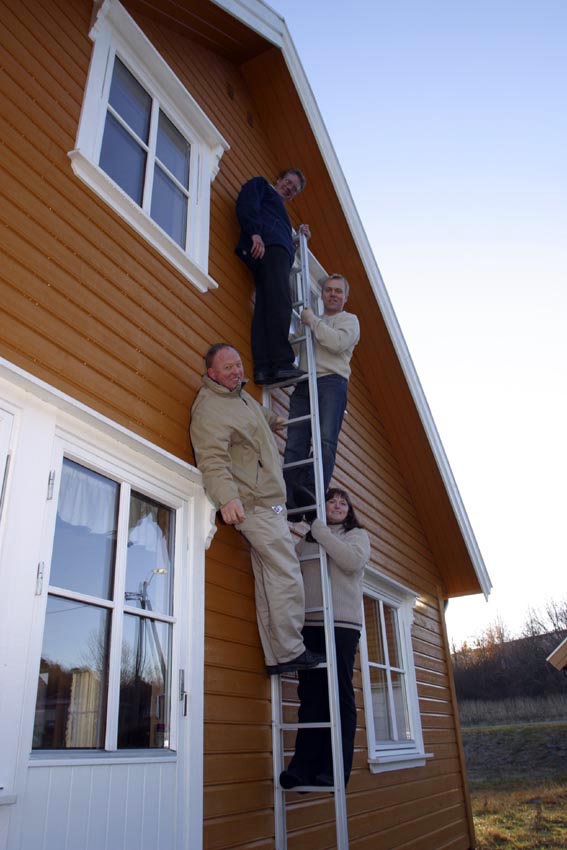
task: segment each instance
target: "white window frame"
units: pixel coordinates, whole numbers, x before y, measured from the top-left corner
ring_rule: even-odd
[[[5,523],[4,518],[5,513],[4,508],[6,503],[10,470],[11,454],[10,450],[12,433],[14,420],[14,414],[0,405],[0,540]]]
[[[105,201],[159,252],[201,292],[219,286],[208,274],[210,202],[210,185],[218,172],[221,157],[229,145],[118,0],[104,0],[98,11],[89,35],[94,44],[75,146],[69,155],[74,173]],[[186,249],[181,248],[98,164],[104,132],[112,73],[116,55],[152,97],[154,108],[157,104],[191,145],[190,194],[188,209],[189,226]]]
[[[188,546],[182,547],[182,540],[188,541],[188,499],[178,488],[166,481],[157,480],[136,466],[110,454],[93,450],[80,440],[57,434],[52,462],[55,483],[45,533],[45,570],[42,589],[46,605],[48,596],[81,602],[101,608],[110,613],[112,620],[109,660],[111,675],[107,682],[107,694],[105,703],[106,729],[104,746],[100,749],[74,751],[65,748],[32,750],[30,758],[34,761],[59,763],[80,759],[87,762],[113,755],[135,761],[137,757],[168,758],[174,756],[178,746],[178,691],[175,672],[179,667],[179,633],[177,612],[185,606],[183,579],[187,577],[189,569],[186,557]],[[169,666],[169,747],[137,749],[120,748],[116,745],[120,691],[119,679],[123,624],[126,615],[139,616],[139,609],[130,606],[114,594],[108,599],[88,596],[82,593],[51,585],[47,565],[51,563],[51,555],[55,534],[55,527],[64,459],[68,459],[119,484],[120,516],[127,521],[131,492],[136,491],[171,509],[175,517],[175,541],[173,557],[173,614],[157,613],[153,620],[173,626],[173,636]],[[120,528],[117,545],[115,570],[120,570],[119,579],[123,581],[126,567],[124,550],[126,526]],[[114,591],[118,585],[115,577],[113,585]]]
[[[360,645],[361,667],[363,686],[369,769],[373,774],[406,768],[414,768],[423,766],[428,758],[432,758],[432,754],[425,753],[424,748],[411,637],[411,630],[416,599],[416,594],[402,585],[388,578],[370,566],[365,571],[363,590],[364,595],[388,605],[396,609],[399,632],[400,650],[405,677],[407,704],[411,735],[411,740],[385,743],[376,739],[366,631],[364,626]]]

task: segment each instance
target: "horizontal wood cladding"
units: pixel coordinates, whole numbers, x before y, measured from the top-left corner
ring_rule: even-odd
[[[89,35],[91,0],[21,0],[16,4],[2,1],[0,99],[1,174],[3,201],[0,211],[2,325],[0,329],[0,355],[179,457],[193,460],[188,436],[189,410],[200,384],[203,351],[213,342],[224,339],[240,348],[247,372],[251,371],[249,336],[253,289],[249,273],[232,252],[239,233],[233,207],[240,184],[255,174],[275,175],[281,165],[298,165],[308,172],[309,186],[290,208],[294,224],[304,219],[313,226],[313,250],[327,269],[345,271],[353,286],[349,307],[361,317],[362,340],[354,356],[348,411],[340,441],[335,481],[349,489],[372,542],[372,565],[420,595],[413,635],[420,705],[427,748],[434,756],[423,768],[373,775],[368,768],[360,670],[355,675],[358,721],[354,767],[348,795],[352,848],[461,849],[466,828],[461,757],[456,732],[439,593],[448,589],[439,572],[439,547],[425,530],[423,500],[430,498],[435,510],[448,511],[436,489],[434,471],[428,470],[429,483],[408,487],[413,462],[407,454],[423,451],[421,427],[415,418],[389,338],[319,152],[281,60],[272,48],[244,69],[239,63],[265,47],[253,33],[239,41],[244,29],[211,3],[165,0],[125,2],[141,27],[230,144],[211,189],[210,270],[220,289],[200,294],[73,175],[67,153],[74,145],[91,50]],[[273,821],[270,693],[256,627],[253,581],[247,544],[235,530],[222,525],[215,536],[206,558],[205,683],[205,849],[273,850]],[[334,826],[329,795],[297,796],[290,809],[290,847],[312,850],[334,846]],[[277,408],[285,414],[288,394],[282,393]],[[450,539],[443,552],[448,557],[456,548]],[[402,433],[393,427],[408,413]],[[207,41],[211,27],[219,31],[215,41]]]
[[[191,4],[185,4],[172,0],[129,0],[127,5],[132,12],[137,11],[182,33],[201,45],[240,63],[266,49],[269,45],[256,33],[216,5],[205,0],[192,0]]]
[[[2,323],[0,352],[17,364],[179,456],[192,460],[187,431],[189,408],[199,384],[204,350],[217,339],[228,339],[240,348],[249,368],[249,331],[252,289],[247,271],[232,252],[238,234],[233,205],[238,186],[255,171],[276,171],[264,138],[247,123],[251,107],[237,67],[194,44],[189,51],[184,33],[164,29],[161,23],[140,21],[149,35],[235,149],[222,159],[227,165],[213,186],[211,221],[211,271],[222,285],[218,291],[200,295],[120,219],[73,176],[67,152],[73,148],[91,48],[88,32],[92,4],[54,2],[51,17],[37,0],[28,0],[20,5],[4,4],[2,43],[3,74],[0,83],[2,102],[2,249],[6,257],[0,280],[7,321]],[[238,94],[236,105],[228,94],[227,81]],[[255,167],[249,160],[256,147],[259,163]]]

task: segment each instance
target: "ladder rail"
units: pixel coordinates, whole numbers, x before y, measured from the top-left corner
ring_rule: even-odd
[[[272,733],[274,769],[275,850],[287,850],[286,808],[285,791],[279,786],[279,776],[285,765],[284,731],[302,728],[330,728],[333,769],[333,786],[325,789],[334,793],[337,850],[348,850],[348,832],[341,732],[332,592],[326,552],[319,544],[319,553],[326,655],[326,663],[329,703],[329,721],[318,724],[284,724],[283,715],[281,676],[271,676],[272,714]],[[308,384],[310,408],[312,457],[308,460],[313,464],[317,518],[326,523],[325,499],[315,354],[311,328],[307,325],[301,339],[306,348]],[[307,237],[301,232],[299,238],[300,260],[300,273],[294,306],[310,306],[311,293],[308,260]],[[286,464],[284,469],[304,465],[304,461]],[[320,790],[314,787],[309,790]]]

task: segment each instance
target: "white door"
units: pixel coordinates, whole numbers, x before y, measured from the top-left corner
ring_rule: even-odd
[[[188,506],[172,489],[122,462],[57,441],[53,467],[55,474],[46,505],[44,561],[38,570],[35,699],[33,738],[23,797],[19,802],[10,848],[23,850],[178,850],[189,846],[187,831],[187,702],[182,683],[188,632],[186,586]]]

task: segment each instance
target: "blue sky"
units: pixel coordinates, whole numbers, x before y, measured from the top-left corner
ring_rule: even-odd
[[[529,607],[542,608],[548,599],[567,599],[564,530],[566,526],[567,436],[567,2],[561,0],[354,0],[273,0],[272,5],[286,20],[372,246],[420,378],[494,586],[489,603],[480,597],[450,602],[447,619],[450,636],[457,644],[499,619],[515,634],[520,629]]]

